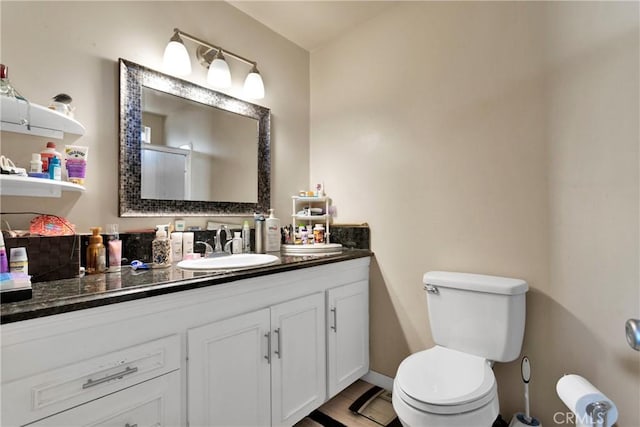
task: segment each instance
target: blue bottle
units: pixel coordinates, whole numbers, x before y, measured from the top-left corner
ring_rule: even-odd
[[[52,157],[49,162],[49,168],[48,170],[49,174],[49,178],[53,180],[61,180],[61,167],[60,160],[56,157]]]

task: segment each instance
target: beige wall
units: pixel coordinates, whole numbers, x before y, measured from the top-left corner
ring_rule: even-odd
[[[155,225],[155,220],[117,218],[118,94],[117,58],[122,57],[159,70],[164,46],[176,26],[259,62],[268,94],[260,103],[272,109],[272,199],[281,219],[289,213],[288,196],[312,182],[323,181],[338,208],[338,222],[369,221],[376,258],[372,269],[371,368],[392,377],[399,362],[410,352],[432,346],[420,278],[426,270],[445,269],[522,277],[530,283],[524,351],[533,363],[532,410],[547,425],[553,425],[553,412],[565,410],[553,388],[562,372],[575,372],[586,376],[618,403],[621,427],[639,425],[640,353],[632,352],[623,341],[623,320],[640,316],[638,225],[638,3],[406,3],[387,9],[385,13],[311,55],[311,87],[309,91],[309,54],[222,2],[1,2],[1,61],[9,65],[14,85],[34,102],[46,104],[51,95],[69,92],[88,134],[75,142],[90,146],[90,168],[85,195],[66,195],[60,200],[2,197],[2,211],[35,210],[67,215],[81,229],[118,221],[123,229]],[[517,362],[496,366],[503,414],[522,408]],[[30,151],[37,153],[47,140],[2,134],[2,152]],[[238,95],[244,69],[230,61],[236,72],[231,95]],[[194,82],[204,83],[204,71],[195,66]],[[309,136],[309,92],[311,96],[311,144]]]
[[[309,53],[263,26],[225,2],[21,2],[1,1],[0,60],[9,66],[11,80],[21,93],[34,102],[47,105],[52,95],[63,92],[73,96],[77,119],[85,125],[87,133],[74,143],[90,146],[88,175],[85,194],[64,194],[61,199],[32,199],[16,197],[2,197],[2,211],[43,211],[66,216],[77,225],[78,231],[87,231],[90,226],[119,222],[122,230],[156,225],[157,220],[118,218],[118,103],[119,83],[117,61],[121,57],[160,71],[164,48],[176,27],[258,62],[265,83],[266,97],[258,103],[272,109],[272,204],[282,219],[290,212],[289,196],[307,185],[309,173]],[[10,155],[17,162],[28,165],[31,152],[40,152],[47,139],[2,133],[2,153]],[[231,59],[233,86],[227,93],[241,98],[241,87],[249,67]],[[187,79],[206,86],[206,71],[192,58],[194,73]],[[24,226],[30,217],[5,216],[15,226]],[[190,218],[187,222],[205,226],[205,219]],[[193,57],[195,45],[185,42]]]
[[[372,269],[371,346],[372,369],[392,377],[405,355],[432,346],[421,279],[425,271],[440,269],[512,276],[526,279],[530,285],[524,351],[533,362],[532,413],[549,426],[562,419],[552,414],[567,410],[555,394],[555,383],[563,373],[578,373],[589,378],[618,404],[621,426],[639,425],[640,354],[629,349],[624,338],[624,319],[640,316],[638,136],[638,3],[408,2],[395,7],[311,54],[311,183],[322,180],[338,209],[340,222],[369,221],[376,260]],[[519,361],[496,365],[503,415],[523,409]]]

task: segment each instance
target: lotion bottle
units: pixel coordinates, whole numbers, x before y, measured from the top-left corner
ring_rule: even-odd
[[[232,242],[232,253],[235,254],[241,254],[243,249],[243,240],[241,236],[241,232],[234,232],[234,236]]]
[[[9,271],[12,273],[23,273],[28,275],[28,259],[26,249],[25,247],[19,247],[15,248],[11,248],[10,254]]]
[[[86,274],[95,274],[104,273],[106,269],[106,251],[102,237],[100,234],[101,230],[100,226],[91,228],[92,234],[89,238],[89,246],[87,247],[86,260]]]
[[[108,272],[114,272],[121,271],[122,249],[122,242],[119,238],[118,228],[118,224],[107,224],[107,232],[109,233],[110,237],[107,243],[108,245],[109,265]]]
[[[171,235],[171,253],[172,261],[175,262],[181,261],[183,257],[183,232],[172,232]]]
[[[192,232],[184,232],[182,236],[183,247],[182,250],[182,255],[184,259],[188,259],[190,255],[194,253],[194,233]]]
[[[269,209],[269,217],[265,220],[266,232],[266,251],[271,252],[280,251],[281,238],[280,225],[280,220],[274,216],[274,209]]]

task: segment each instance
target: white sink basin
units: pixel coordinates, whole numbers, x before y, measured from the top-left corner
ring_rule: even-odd
[[[176,267],[189,270],[227,270],[247,268],[272,264],[280,260],[278,257],[270,254],[236,254],[232,255],[180,261]]]

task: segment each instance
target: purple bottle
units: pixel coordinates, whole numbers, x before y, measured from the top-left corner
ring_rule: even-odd
[[[0,273],[5,273],[9,271],[7,254],[6,251],[3,235],[1,231],[0,232]]]

